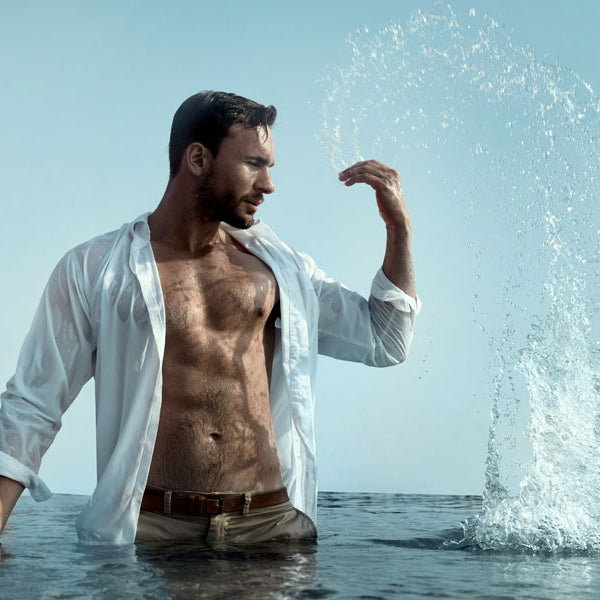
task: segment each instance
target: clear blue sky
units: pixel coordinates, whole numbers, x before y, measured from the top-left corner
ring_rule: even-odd
[[[167,143],[172,114],[182,100],[202,88],[232,91],[278,107],[279,115],[274,132],[278,157],[273,176],[278,189],[261,208],[261,218],[296,249],[309,252],[330,274],[366,294],[383,253],[384,237],[371,192],[340,187],[327,155],[315,136],[322,132],[324,89],[318,79],[350,61],[349,34],[365,25],[372,32],[392,21],[404,22],[419,8],[430,10],[434,3],[409,1],[257,2],[106,2],[90,5],[74,2],[20,2],[5,6],[0,24],[0,71],[3,83],[0,100],[0,192],[4,217],[0,223],[0,315],[0,381],[11,377],[20,345],[50,270],[67,249],[157,206],[167,181]],[[317,417],[320,489],[438,493],[481,493],[491,404],[487,345],[470,313],[477,286],[469,230],[441,197],[431,198],[443,177],[429,187],[402,169],[419,158],[406,155],[395,166],[401,171],[414,223],[414,248],[418,287],[425,306],[417,324],[412,354],[405,365],[380,371],[324,359],[321,364]],[[485,2],[451,2],[460,20],[467,20],[470,9],[491,14],[518,45],[530,45],[539,57],[571,67],[596,89],[600,89],[600,49],[596,41],[600,10],[595,2]],[[95,480],[93,393],[88,385],[65,417],[63,427],[44,462],[41,474],[55,492],[91,493]]]

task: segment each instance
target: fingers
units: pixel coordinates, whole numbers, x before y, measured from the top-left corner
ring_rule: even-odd
[[[372,159],[370,160],[359,161],[348,167],[339,173],[341,174],[351,170],[366,167],[371,167],[384,170],[394,170],[377,160]]]
[[[340,172],[338,176],[339,180],[345,183],[346,186],[350,186],[356,183],[366,183],[377,189],[383,186],[389,187],[401,186],[400,177],[397,171],[378,161],[374,160],[358,162]]]
[[[360,172],[353,173],[344,180],[343,181],[346,186],[351,186],[358,183],[365,183],[377,189],[378,188],[387,185],[387,182],[385,178],[375,174],[364,171]]]

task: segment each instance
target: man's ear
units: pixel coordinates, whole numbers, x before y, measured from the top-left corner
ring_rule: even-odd
[[[183,161],[188,171],[194,175],[198,176],[205,172],[210,165],[213,159],[212,152],[199,142],[194,142],[187,147],[183,157]]]

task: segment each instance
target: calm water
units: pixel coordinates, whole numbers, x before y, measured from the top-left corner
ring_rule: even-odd
[[[0,597],[4,599],[65,598],[418,598],[597,598],[600,591],[600,560],[596,554],[532,554],[481,550],[464,543],[461,522],[481,509],[481,498],[470,496],[425,496],[419,495],[322,493],[319,498],[319,543],[272,544],[246,548],[235,547],[204,551],[188,544],[95,548],[77,546],[73,519],[87,499],[83,496],[57,495],[45,503],[37,504],[27,497],[20,501],[3,537],[0,571]]]

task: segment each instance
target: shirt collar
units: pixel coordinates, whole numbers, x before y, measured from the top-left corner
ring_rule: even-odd
[[[150,241],[150,231],[148,223],[148,218],[151,213],[147,212],[138,217],[130,224],[129,229],[130,235],[137,245],[141,247]]]
[[[132,245],[138,248],[143,247],[150,242],[150,229],[148,223],[148,218],[152,212],[146,212],[139,216],[129,224],[129,233],[132,239]],[[221,224],[224,230],[236,237],[254,237],[254,234],[264,227],[260,219],[256,219],[248,229],[239,229],[224,223]],[[255,231],[250,231],[255,228]]]

